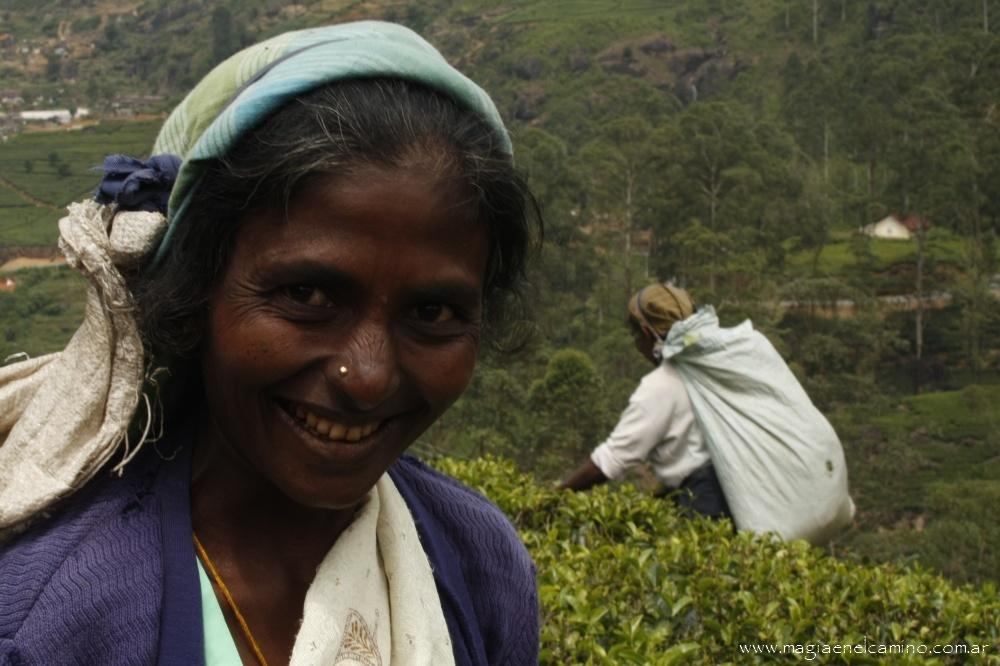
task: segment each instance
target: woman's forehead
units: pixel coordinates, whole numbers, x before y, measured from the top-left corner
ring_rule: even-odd
[[[351,175],[315,180],[293,196],[286,211],[261,212],[247,216],[237,237],[233,262],[244,262],[255,270],[288,272],[297,266],[328,267],[330,272],[347,274],[361,280],[376,273],[384,275],[407,273],[404,278],[425,280],[430,276],[452,275],[482,281],[489,252],[487,226],[478,219],[475,201],[464,188],[453,182],[417,169],[386,169],[374,167]]]
[[[336,229],[339,234],[359,233],[381,235],[385,228],[394,228],[400,234],[406,236],[425,235],[447,237],[465,234],[480,227],[478,199],[472,187],[452,170],[435,161],[415,160],[400,166],[362,165],[343,175],[320,175],[312,178],[292,195],[283,213],[288,223],[299,227],[312,226],[318,231],[323,228]]]

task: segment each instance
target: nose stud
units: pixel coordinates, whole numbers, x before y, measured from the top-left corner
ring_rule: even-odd
[[[341,365],[338,369],[338,373],[340,377],[346,377],[349,373],[349,371],[347,367],[343,365]]]

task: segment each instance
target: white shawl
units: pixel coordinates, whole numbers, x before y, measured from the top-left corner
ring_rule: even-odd
[[[388,474],[384,474],[372,490],[350,526],[346,528],[322,562],[306,595],[303,621],[294,646],[289,666],[454,666],[454,660],[451,642],[429,562],[420,543],[412,515]]]

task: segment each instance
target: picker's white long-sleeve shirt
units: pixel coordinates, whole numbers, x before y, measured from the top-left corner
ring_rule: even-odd
[[[595,448],[591,455],[592,462],[610,479],[620,479],[627,470],[645,460],[649,462],[655,475],[665,485],[675,488],[689,475],[711,459],[700,429],[695,419],[689,398],[679,373],[669,362],[664,362],[642,378],[615,428],[607,439]]]

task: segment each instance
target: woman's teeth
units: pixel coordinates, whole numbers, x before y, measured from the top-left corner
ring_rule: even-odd
[[[381,422],[374,422],[358,426],[349,426],[330,421],[311,412],[301,406],[296,405],[294,409],[295,417],[306,424],[307,428],[318,435],[336,441],[356,442],[372,433],[380,426]]]

